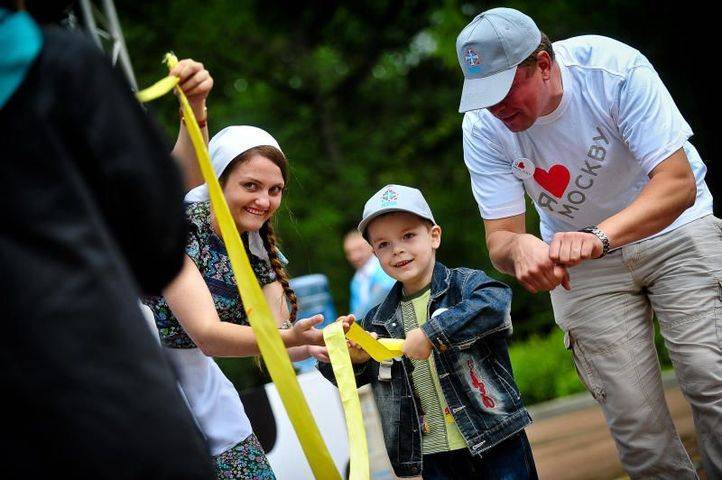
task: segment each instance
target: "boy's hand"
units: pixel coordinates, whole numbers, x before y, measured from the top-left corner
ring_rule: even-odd
[[[428,338],[421,328],[415,328],[408,332],[406,336],[406,339],[403,345],[403,352],[408,358],[416,360],[426,360],[430,356],[433,346]]]
[[[361,364],[366,362],[370,359],[370,355],[357,344],[353,341],[347,340],[347,344],[352,364]],[[370,332],[369,334],[376,339],[378,336],[375,332]]]
[[[355,321],[355,316],[352,314],[351,314],[344,316],[340,316],[338,317],[337,322],[341,322],[343,326],[343,333],[347,333],[351,326]]]
[[[328,354],[328,350],[326,346],[307,345],[309,354],[319,361],[326,363],[330,363],[330,358]],[[351,347],[352,342],[347,340],[347,344],[352,363],[363,363],[370,357],[357,346],[355,348]],[[346,333],[355,320],[355,315],[339,316],[336,322],[341,322],[344,333]],[[366,355],[366,359],[362,359],[362,355]],[[358,352],[362,352],[360,356]],[[354,361],[355,358],[359,361]]]

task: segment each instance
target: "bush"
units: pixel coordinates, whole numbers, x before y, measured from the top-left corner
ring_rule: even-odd
[[[565,349],[563,342],[563,332],[557,328],[546,336],[532,336],[522,342],[514,342],[510,347],[510,354],[515,378],[525,404],[530,405],[584,391],[584,387],[577,375],[570,352]],[[672,365],[657,325],[655,323],[655,342],[662,369],[669,369]]]
[[[564,347],[562,330],[556,329],[545,337],[533,336],[522,342],[516,342],[510,346],[511,361],[513,366],[515,378],[525,404],[529,405],[578,392],[584,391],[584,387],[578,378],[569,352]]]

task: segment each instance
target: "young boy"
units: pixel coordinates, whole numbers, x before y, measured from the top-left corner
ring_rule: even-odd
[[[511,370],[506,337],[511,331],[509,287],[478,271],[465,268],[449,269],[434,259],[441,240],[441,232],[420,190],[398,185],[388,185],[375,194],[366,204],[358,229],[371,245],[385,272],[397,281],[384,301],[369,311],[362,322],[364,328],[380,337],[405,338],[403,358],[378,364],[359,348],[350,348],[359,386],[371,383],[381,418],[387,451],[396,474],[401,477],[421,475],[425,479],[469,479],[473,478],[536,479],[537,475],[530,447],[523,428],[532,421],[521,400]],[[322,363],[318,368],[332,382],[334,377],[330,365]]]

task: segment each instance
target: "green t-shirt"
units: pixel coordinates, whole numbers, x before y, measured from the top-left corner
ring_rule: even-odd
[[[432,354],[427,360],[411,360],[414,367],[412,378],[413,387],[420,402],[425,426],[422,438],[422,451],[424,455],[466,448],[467,444],[462,435],[449,410],[443,394]],[[430,286],[413,295],[402,299],[401,306],[405,333],[426,323],[429,314],[428,309],[430,297]]]

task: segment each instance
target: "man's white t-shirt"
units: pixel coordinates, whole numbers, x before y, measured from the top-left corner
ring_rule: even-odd
[[[563,96],[560,105],[550,114],[539,118],[528,130],[512,133],[486,109],[466,112],[463,123],[464,157],[471,176],[472,189],[483,219],[497,219],[525,213],[524,191],[531,197],[540,216],[542,238],[549,242],[555,232],[574,231],[588,225],[595,225],[630,205],[648,182],[651,170],[677,150],[683,148],[696,178],[697,188],[696,203],[659,234],[669,231],[712,212],[712,197],[704,181],[706,168],[695,148],[687,141],[692,132],[655,70],[640,52],[620,42],[602,36],[581,36],[553,43],[555,58],[562,72]]]

